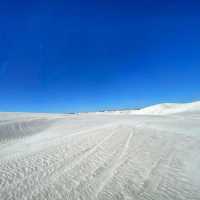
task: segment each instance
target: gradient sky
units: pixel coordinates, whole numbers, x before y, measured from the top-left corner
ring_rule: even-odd
[[[82,0],[66,0],[50,1],[26,0],[6,1],[0,0],[0,111],[61,112],[84,111],[92,111],[105,109],[139,107],[162,102],[186,102],[200,100],[200,1],[181,1],[129,0],[114,1],[106,0],[92,1]]]

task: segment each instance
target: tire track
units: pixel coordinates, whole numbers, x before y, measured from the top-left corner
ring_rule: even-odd
[[[32,187],[31,192],[32,194],[36,194],[38,190],[38,185],[40,185],[40,189],[47,187],[49,184],[50,182],[51,184],[55,181],[61,176],[68,171],[69,171],[82,162],[90,155],[94,152],[105,142],[111,137],[115,134],[115,129],[111,131],[113,132],[107,136],[103,137],[105,138],[103,139],[91,148],[85,151],[73,160],[72,159],[72,163],[66,166],[63,166],[59,168],[54,170],[51,174],[47,174],[46,176],[39,180],[35,180],[38,182],[34,182],[35,179],[33,178],[37,178],[33,175],[32,175],[28,178],[26,177],[20,184],[21,187],[17,184],[10,188],[10,187],[7,188],[7,192],[3,192],[7,194],[9,190],[15,191],[15,195],[19,195],[19,191],[20,192],[24,189],[23,187],[25,184],[27,188]],[[98,131],[97,134],[100,134]]]
[[[112,131],[114,132],[103,139],[103,140],[92,149],[85,154],[85,155],[75,162],[70,166],[68,165],[61,173],[60,171],[56,172],[57,173],[52,175],[54,176],[50,178],[46,184],[46,182],[40,190],[34,193],[31,199],[34,199],[38,197],[34,197],[38,195],[40,194],[38,193],[43,193],[45,189],[46,192],[45,195],[50,194],[51,192],[56,190],[54,185],[52,184],[56,183],[55,184],[59,183],[59,188],[60,187],[64,187],[65,184],[67,184],[67,187],[65,187],[65,190],[69,192],[75,185],[75,187],[78,186],[78,182],[80,181],[80,177],[83,181],[83,179],[87,179],[91,174],[91,171],[95,170],[95,168],[90,168],[92,169],[86,172],[90,174],[82,174],[85,171],[81,171],[85,168],[81,169],[82,162],[83,164],[83,161],[85,166],[87,162],[87,165],[93,164],[95,163],[90,163],[91,160],[95,162],[97,164],[95,161],[94,156],[97,153],[101,152],[104,148],[104,146],[102,146],[106,143],[109,144],[108,142],[116,133],[116,131]],[[67,180],[65,176],[67,173],[68,178],[70,177],[72,178],[73,176],[73,182],[76,183],[73,187],[70,186],[70,180],[68,180],[69,182],[66,183],[65,180]],[[99,162],[103,162],[99,160],[98,163]],[[51,185],[49,185],[49,183],[50,181]],[[60,184],[63,183],[62,186]],[[80,173],[83,175],[78,174]],[[78,180],[75,179],[79,178],[78,179]],[[74,174],[75,176],[72,175]],[[53,190],[52,187],[54,188]],[[78,168],[78,172],[77,170]],[[59,178],[59,182],[58,180]]]
[[[108,171],[106,177],[105,175],[105,179],[99,187],[97,191],[96,192],[95,197],[97,198],[98,196],[104,188],[108,183],[113,176],[118,167],[122,164],[120,163],[123,163],[123,158],[126,154],[129,147],[130,142],[133,136],[133,132],[130,133],[128,138],[120,155],[118,159],[119,163],[117,163]]]
[[[98,168],[94,170],[92,170],[92,172],[86,176],[81,177],[78,181],[80,182],[73,187],[72,187],[70,191],[66,194],[69,198],[73,199],[79,199],[81,198],[89,200],[90,199],[92,200],[97,198],[95,194],[98,190],[104,180],[109,176],[110,172],[114,169],[117,164],[118,160],[119,162],[119,157],[123,157],[122,153],[125,151],[126,152],[125,148],[126,150],[127,141],[132,139],[130,137],[130,133],[126,135],[124,131],[123,133],[124,141],[121,137],[120,141],[122,141],[116,147],[116,148],[113,153],[109,153],[110,157],[98,166]],[[87,196],[83,198],[83,193]],[[72,195],[76,195],[73,198],[72,197]],[[121,129],[124,130],[124,129],[125,128]]]
[[[34,180],[34,178],[38,175],[38,171],[35,171],[33,174],[30,170],[30,174],[29,176],[22,174],[24,177],[22,180],[19,176],[19,181],[15,180],[14,184],[8,186],[3,189],[2,191],[11,190],[15,190],[17,187],[22,186],[24,185],[25,181],[28,182],[27,180]],[[99,143],[98,144],[91,147],[89,147],[85,149],[81,150],[81,152],[74,153],[76,154],[74,156],[73,154],[67,159],[74,159],[71,161],[72,163],[76,162],[82,158],[82,156],[88,152],[92,151]],[[50,178],[55,173],[59,174],[60,171],[60,170],[65,167],[55,168],[49,175],[48,173],[44,176],[42,180],[46,178]],[[82,145],[84,144],[82,140],[82,139],[86,138],[86,145],[87,143],[87,138],[91,133],[90,134],[86,134],[82,136],[84,138],[81,138],[79,142],[81,146]],[[41,159],[50,157],[49,152],[46,156],[44,153],[44,155]],[[94,138],[94,135],[99,134],[97,135],[101,134],[101,132],[92,133]],[[31,166],[31,169],[35,169],[34,168],[30,163],[29,166]],[[34,155],[37,157],[38,157],[38,153]],[[78,150],[78,142],[76,145]],[[32,161],[32,157],[30,161],[31,163]],[[74,145],[73,148],[74,149],[75,149]],[[55,172],[58,170],[59,172]],[[60,153],[58,152],[57,152],[58,154]],[[19,170],[15,171],[18,172],[18,171]],[[103,130],[98,130],[101,131]],[[53,152],[55,151],[54,149]],[[16,176],[18,175],[17,173]],[[61,148],[60,150],[62,150]],[[12,164],[12,162],[10,163]],[[10,166],[12,167],[12,165]]]
[[[63,175],[61,174],[63,174],[74,168],[74,167],[78,165],[82,162],[85,160],[83,159],[85,159],[92,154],[105,142],[115,134],[115,131],[111,131],[113,132],[107,136],[100,142],[88,151],[82,156],[78,159],[73,162],[70,166],[62,167],[56,174],[54,173],[52,177],[51,175],[51,180],[53,181],[58,178],[60,178],[58,177]],[[62,173],[59,172],[62,171]]]

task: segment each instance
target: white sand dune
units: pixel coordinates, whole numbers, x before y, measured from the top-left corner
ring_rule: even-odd
[[[173,200],[200,200],[200,126],[200,102],[188,104],[165,104],[154,106],[138,111],[140,114],[118,112],[118,114],[112,113],[107,114],[103,113],[93,113],[74,115],[15,113],[0,113],[0,200],[55,200],[59,199],[76,200],[120,200],[124,199],[131,200],[164,200],[168,199]]]
[[[185,112],[200,112],[200,101],[196,102],[190,103],[182,103],[184,104],[178,103],[167,103],[159,104],[147,107],[140,110],[133,110],[129,113],[134,114],[141,114],[160,115],[173,114]]]

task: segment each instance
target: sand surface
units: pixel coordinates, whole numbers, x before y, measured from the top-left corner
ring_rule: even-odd
[[[154,114],[150,115],[119,114],[97,114],[93,113],[69,115],[49,114],[7,113],[0,113],[0,200],[55,200],[59,199],[76,200],[112,200],[122,199],[133,200],[200,200],[200,112],[190,108],[176,114],[158,115]]]

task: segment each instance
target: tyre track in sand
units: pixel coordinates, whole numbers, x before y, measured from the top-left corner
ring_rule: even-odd
[[[114,164],[105,175],[104,180],[99,187],[95,193],[95,197],[97,198],[98,196],[104,188],[109,182],[114,175],[115,172],[118,168],[124,161],[123,158],[125,157],[126,153],[128,150],[130,142],[134,134],[133,132],[135,131],[132,131],[129,135],[129,136],[120,155],[117,160],[118,162],[115,163],[115,166]]]
[[[96,199],[94,195],[100,186],[102,181],[113,171],[117,165],[118,167],[118,161],[124,156],[127,149],[132,136],[132,131],[130,134],[130,129],[127,133],[122,132],[124,128],[117,133],[120,135],[115,135],[115,141],[117,137],[119,142],[111,145],[113,150],[111,152],[109,146],[105,147],[112,141],[111,137],[107,142],[109,143],[104,143],[103,146],[96,151],[82,163],[81,163],[70,171],[67,171],[67,176],[64,174],[58,181],[55,186],[47,188],[46,192],[42,195],[40,195],[40,198],[44,198],[47,195],[49,199],[57,199],[60,194],[60,199],[66,198],[69,199],[76,199],[83,198],[82,195],[87,197],[83,199]],[[61,194],[60,191],[64,192],[64,194]],[[56,191],[57,196],[54,196]],[[39,198],[38,196],[34,198]],[[54,191],[54,193],[51,192]]]
[[[67,165],[62,166],[53,170],[50,174],[46,174],[44,177],[40,177],[40,179],[36,180],[35,179],[36,177],[34,176],[38,174],[37,173],[36,171],[35,174],[31,174],[29,177],[25,177],[24,179],[17,182],[9,187],[4,188],[4,194],[8,194],[10,190],[14,191],[13,194],[17,196],[18,195],[24,190],[31,188],[31,191],[37,191],[38,184],[42,188],[46,186],[56,180],[60,176],[67,171],[68,171],[73,168],[80,163],[91,154],[101,145],[107,140],[115,134],[114,129],[110,129],[112,130],[112,133],[107,136],[106,136],[95,145],[94,145],[90,148],[85,149],[81,152],[78,152],[74,159],[71,160],[72,163]],[[12,199],[13,196],[7,195],[6,199]],[[88,137],[88,134],[81,134],[85,137]],[[92,133],[95,134],[102,134],[98,132],[96,133]],[[104,130],[104,128],[101,129]],[[97,130],[99,129],[94,129]],[[34,188],[35,186],[35,190]]]
[[[116,131],[114,130],[112,134],[110,134],[106,137],[92,149],[89,151],[82,157],[78,160],[71,164],[73,165],[68,165],[60,171],[56,172],[56,174],[52,174],[54,175],[38,190],[33,192],[33,197],[32,195],[31,199],[39,198],[38,195],[44,195],[39,197],[41,198],[45,198],[45,195],[50,195],[51,192],[56,190],[55,188],[57,184],[61,187],[65,187],[65,191],[66,191],[70,192],[71,188],[78,185],[80,178],[88,177],[87,176],[87,174],[92,172],[95,168],[97,163],[95,162],[102,162],[100,158],[96,155],[98,155],[100,151],[103,157],[105,157],[106,156],[102,154],[102,149],[104,149],[105,145],[105,144],[109,145],[111,138],[116,138]],[[93,159],[97,156],[99,160],[97,160]],[[94,166],[90,169],[87,167],[92,166]],[[110,154],[106,154],[107,157]],[[55,199],[55,198],[56,197],[52,198]],[[51,184],[48,183],[50,182]]]

